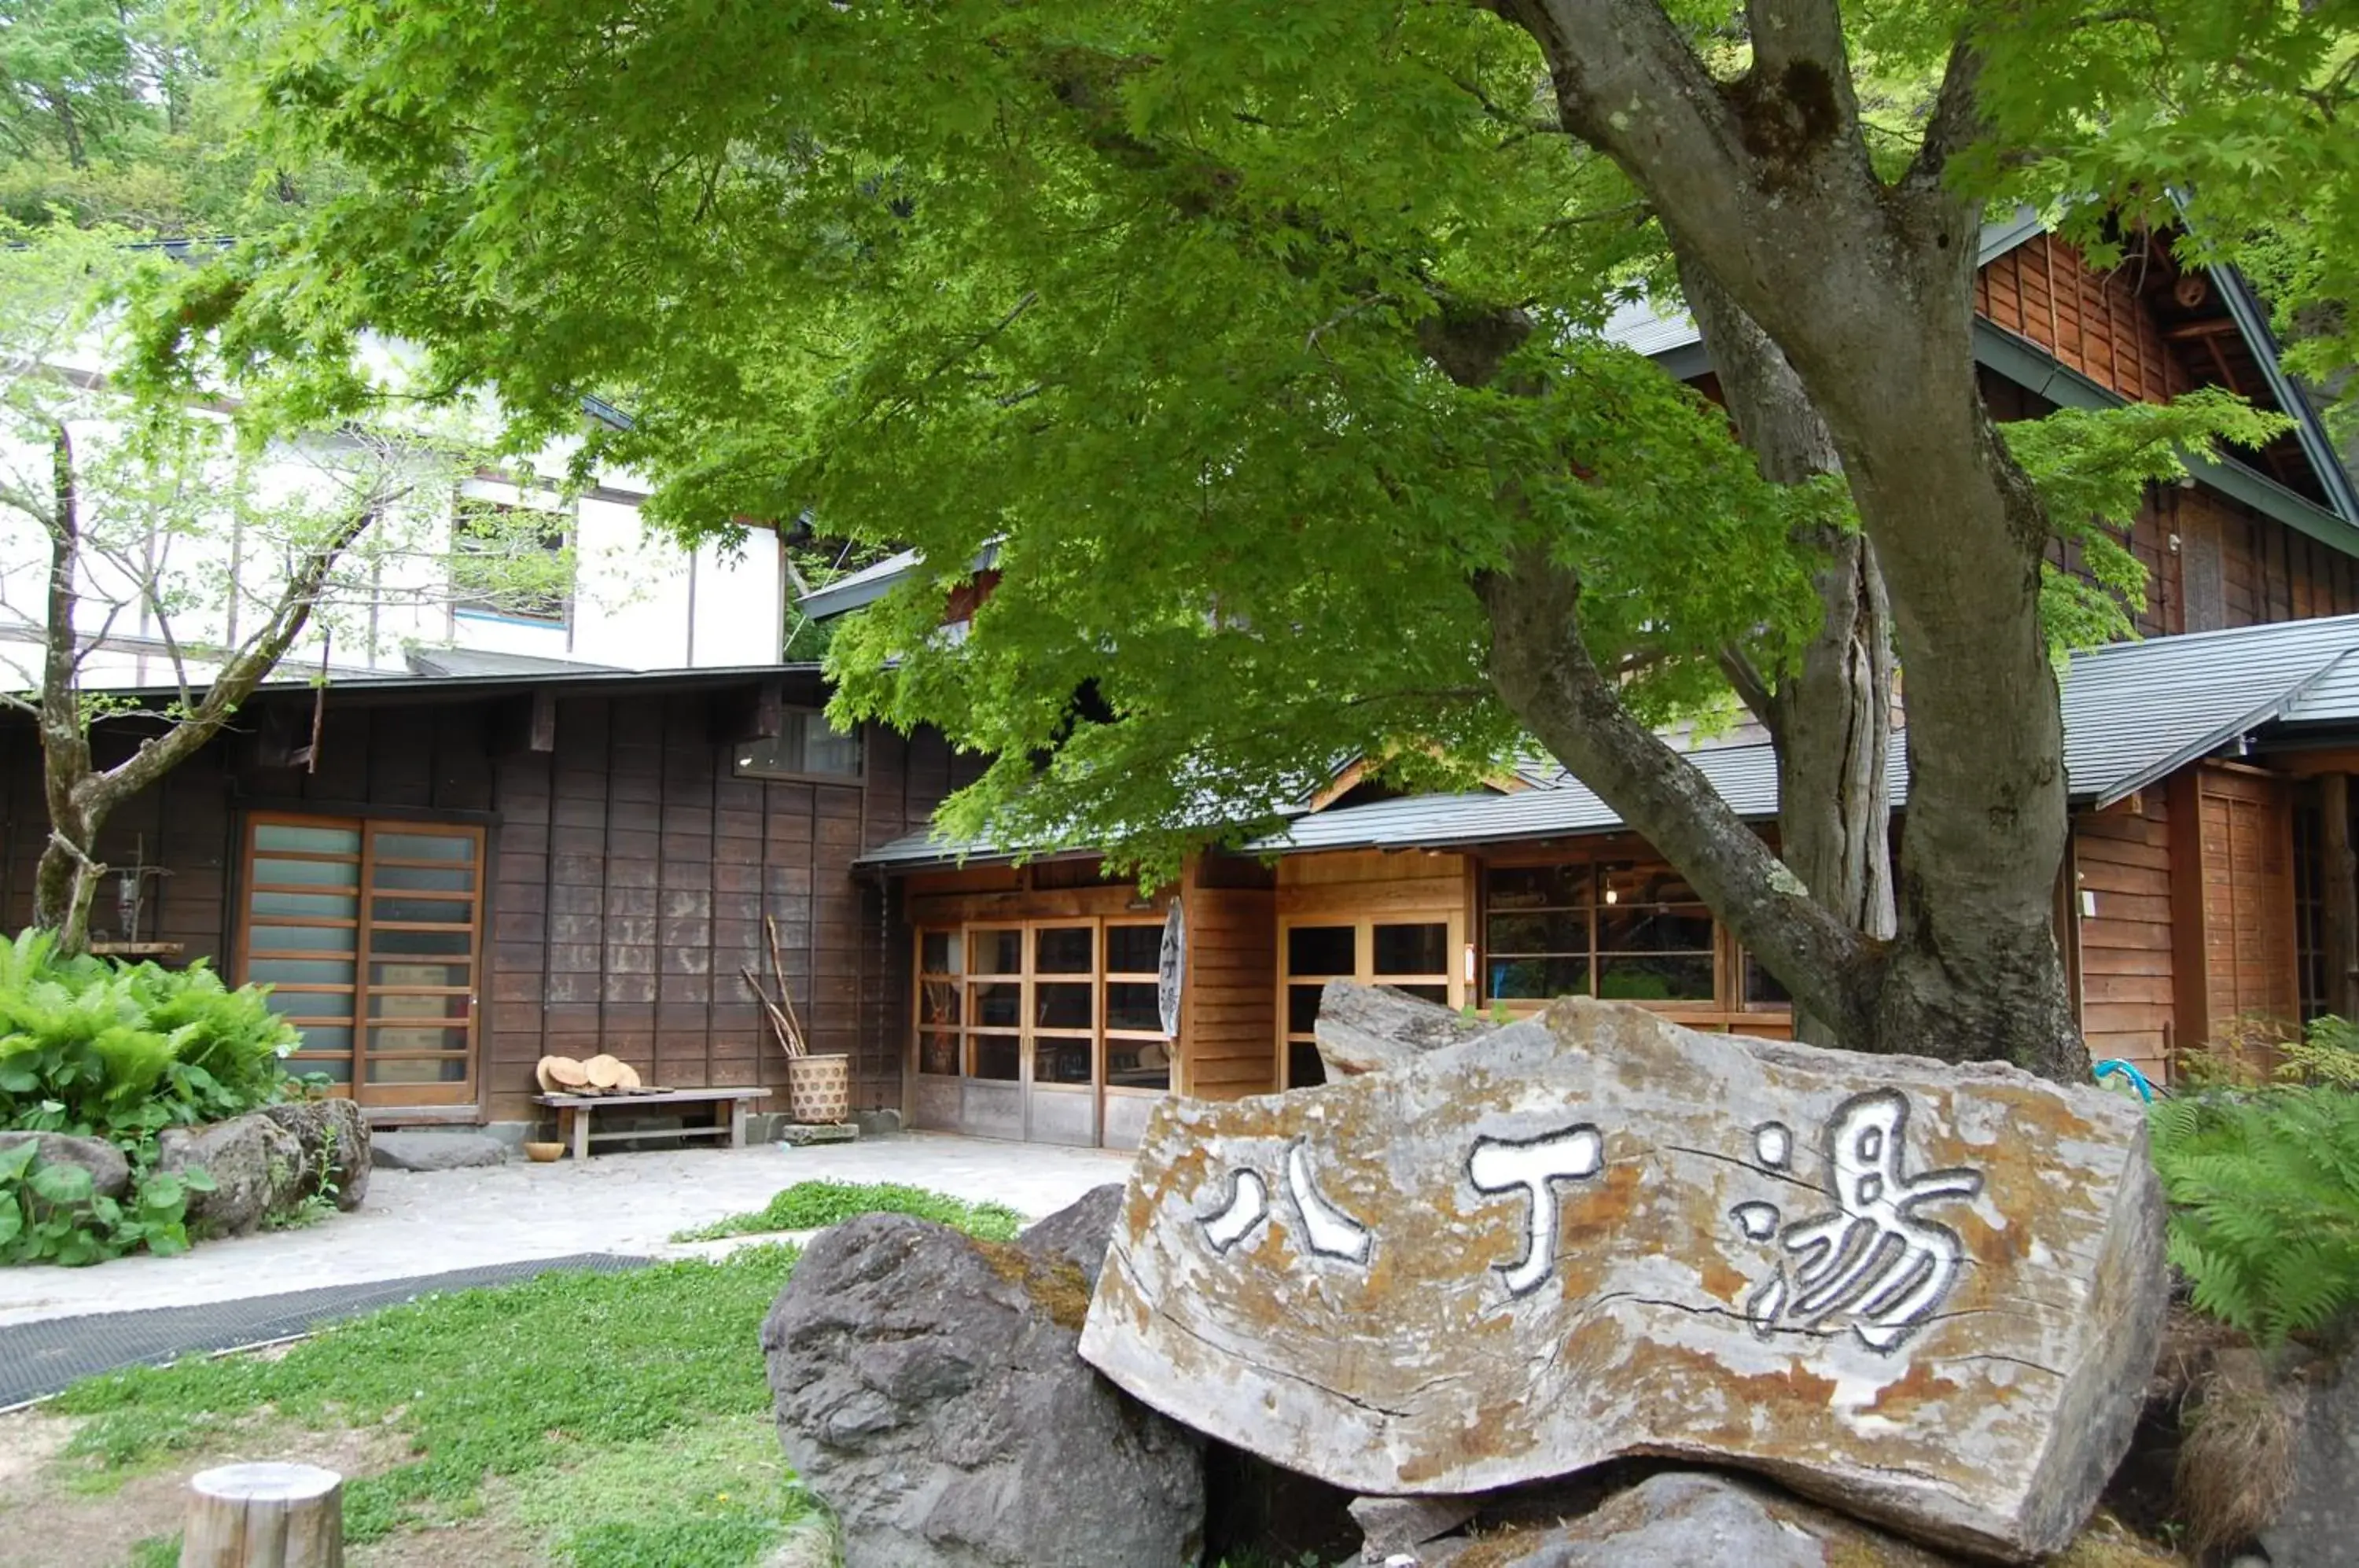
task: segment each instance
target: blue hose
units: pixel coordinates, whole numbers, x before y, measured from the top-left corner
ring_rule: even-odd
[[[2098,1062],[2093,1068],[2093,1076],[2100,1083],[2111,1077],[2125,1077],[2144,1103],[2151,1103],[2156,1095],[2150,1082],[2135,1064],[2125,1060],[2116,1058]]]

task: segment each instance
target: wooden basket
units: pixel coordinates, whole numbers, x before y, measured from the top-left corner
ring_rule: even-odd
[[[846,1053],[791,1057],[788,1062],[788,1112],[790,1122],[810,1125],[834,1125],[849,1119],[850,1057]]]

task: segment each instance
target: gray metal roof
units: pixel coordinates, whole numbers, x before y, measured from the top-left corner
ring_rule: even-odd
[[[405,651],[405,661],[412,674],[440,678],[592,674],[615,672],[616,667],[529,655],[477,649],[414,647]]]
[[[2343,655],[2307,684],[2278,715],[2277,724],[2285,726],[2320,724],[2347,726],[2359,724],[2359,649]]]
[[[796,599],[797,606],[811,620],[824,620],[872,604],[897,587],[922,565],[922,554],[913,548],[881,561]],[[998,560],[998,544],[995,540],[978,552],[970,569],[978,572],[994,567]]]
[[[572,691],[642,687],[651,691],[730,686],[769,678],[798,677],[822,683],[825,667],[814,661],[746,666],[720,666],[650,670],[588,669],[567,672],[441,675],[367,675],[334,678],[325,687],[331,699],[491,694],[527,690]],[[310,678],[282,666],[247,701],[299,695],[308,697],[315,689]],[[110,696],[168,698],[179,696],[179,688],[171,685],[109,686],[103,691]]]
[[[2072,794],[2102,807],[2159,780],[2189,763],[2294,715],[2315,694],[2315,717],[2329,720],[2335,702],[2358,711],[2359,682],[2345,667],[2359,646],[2359,615],[2344,615],[2152,639],[2088,650],[2072,657],[2063,688],[2067,770]]]
[[[2359,724],[2359,615],[2121,643],[2071,655],[2061,691],[2066,769],[2072,800],[2102,807],[2158,781],[2190,762],[2234,745],[2239,737],[2294,724]],[[1249,852],[1276,855],[1354,849],[1443,848],[1581,836],[1619,831],[1621,818],[1583,784],[1536,765],[1517,772],[1536,787],[1517,791],[1415,796],[1299,815],[1283,831],[1249,844]],[[1775,819],[1777,802],[1774,750],[1766,743],[1700,746],[1685,754],[1739,816],[1751,822]],[[997,845],[960,845],[928,831],[895,841],[861,857],[862,866],[896,869],[1019,859],[1024,852]],[[1904,736],[1895,735],[1887,762],[1892,803],[1904,807],[1908,787]]]

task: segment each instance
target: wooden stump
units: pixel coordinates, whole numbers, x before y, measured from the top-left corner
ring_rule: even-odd
[[[201,1471],[190,1479],[179,1568],[342,1568],[342,1475],[331,1470],[298,1463],[259,1462],[225,1465]]]

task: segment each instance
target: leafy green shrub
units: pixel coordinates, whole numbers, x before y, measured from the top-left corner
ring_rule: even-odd
[[[886,1212],[909,1214],[942,1223],[986,1241],[1010,1241],[1027,1221],[1019,1212],[997,1203],[972,1203],[929,1190],[896,1183],[854,1183],[828,1181],[805,1181],[778,1192],[763,1209],[728,1217],[707,1225],[674,1234],[673,1241],[705,1241],[742,1235],[818,1229],[864,1213]]]
[[[2276,1079],[2251,1088],[2212,1087],[2154,1104],[2150,1113],[2153,1156],[2171,1208],[2168,1256],[2191,1283],[2195,1307],[2273,1348],[2289,1334],[2321,1329],[2359,1305],[2359,1096],[2349,1085],[2359,1083],[2359,1038],[2343,1019],[2321,1019],[2299,1041],[2284,1043]]]
[[[283,1067],[300,1037],[266,1007],[266,987],[229,988],[202,963],[177,971],[86,956],[60,960],[51,932],[29,930],[0,948],[0,1128],[104,1138],[123,1151],[133,1171],[133,1191],[121,1202],[93,1193],[87,1171],[36,1165],[37,1146],[27,1141],[0,1159],[0,1261],[92,1262],[141,1247],[171,1252],[187,1245],[182,1222],[190,1185],[203,1186],[201,1172],[190,1182],[157,1171],[158,1135],[166,1128],[225,1119],[283,1098],[299,1086]]]

